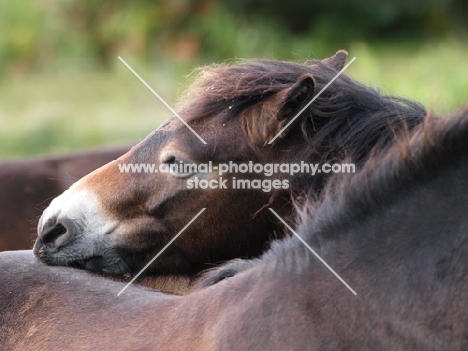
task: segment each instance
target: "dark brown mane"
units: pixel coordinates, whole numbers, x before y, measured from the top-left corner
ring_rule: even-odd
[[[261,60],[263,61],[243,61],[239,63],[215,65],[198,68],[196,72],[196,77],[191,85],[180,98],[179,106],[187,120],[202,118],[228,112],[229,117],[237,116],[247,108],[270,96],[294,85],[302,75],[312,75],[315,80],[317,93],[337,75],[337,69],[318,60],[308,61],[307,65],[291,62]],[[401,116],[410,117],[416,113],[425,115],[424,109],[421,105],[405,99],[388,96],[382,96],[377,89],[371,88],[355,81],[343,74],[321,94],[310,107],[308,116],[314,119],[321,118],[331,120],[340,116],[358,112],[377,112],[390,113]]]
[[[372,214],[386,210],[404,194],[408,194],[415,190],[418,186],[424,184],[439,175],[441,171],[466,161],[468,153],[468,109],[464,109],[446,118],[429,117],[412,135],[401,138],[398,145],[392,148],[386,153],[379,152],[370,159],[359,173],[350,177],[339,175],[329,183],[323,203],[319,205],[313,210],[315,221],[313,230],[306,231],[323,234],[323,239],[332,238],[336,233],[340,233],[342,228]],[[303,219],[310,216],[310,208],[303,213]]]

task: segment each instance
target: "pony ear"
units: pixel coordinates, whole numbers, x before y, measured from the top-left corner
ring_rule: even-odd
[[[274,143],[278,142],[286,137],[290,131],[294,129],[295,125],[301,120],[301,116],[297,116],[302,110],[312,99],[314,95],[315,83],[313,76],[307,74],[300,77],[296,83],[290,88],[286,89],[278,94],[279,102],[277,106],[277,111],[276,118],[272,118],[266,130],[270,133],[266,133],[267,138],[264,141],[264,145],[268,144],[275,137]],[[282,129],[292,121],[293,120],[292,124],[287,127],[283,132]],[[276,136],[281,132],[281,133],[277,138]]]
[[[331,66],[337,70],[337,71],[341,71],[344,67],[345,66],[348,54],[345,50],[340,50],[336,52],[336,54],[328,58],[322,60],[322,63]]]
[[[249,114],[244,116],[244,126],[253,143],[259,145],[265,146],[273,140],[272,144],[275,144],[281,140],[293,130],[296,124],[301,120],[301,116],[294,119],[302,110],[312,99],[314,95],[315,81],[312,75],[306,74],[299,78],[297,82],[291,87],[281,91],[275,94],[267,100],[257,105],[251,110]],[[282,130],[293,118],[294,122],[283,131]],[[254,117],[254,115],[262,117]]]
[[[310,102],[314,95],[315,81],[312,75],[307,74],[300,77],[296,83],[290,88],[283,91],[283,95],[280,104],[277,115],[277,121],[284,121],[285,119],[286,125],[293,118]]]

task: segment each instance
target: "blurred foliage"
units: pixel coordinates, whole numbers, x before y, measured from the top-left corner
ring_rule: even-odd
[[[319,34],[327,38],[344,41],[395,39],[402,36],[406,39],[410,36],[414,39],[430,35],[430,37],[444,35],[453,30],[457,23],[463,23],[468,13],[468,8],[465,0],[365,0],[315,0],[311,1],[293,0],[286,2],[279,0],[239,0],[235,1],[221,0],[223,5],[237,12],[247,13],[252,16],[263,15],[273,19],[280,23],[291,33],[312,33]]]
[[[183,79],[195,66],[238,58],[264,58],[302,61],[306,59],[326,57],[343,48],[359,58],[348,71],[367,83],[382,86],[386,92],[410,97],[430,105],[434,103],[443,112],[449,111],[467,99],[468,83],[468,52],[464,44],[467,38],[468,1],[462,0],[333,0],[290,0],[286,2],[277,0],[132,0],[19,0],[0,2],[0,154],[0,158],[59,151],[68,151],[81,147],[127,142],[140,139],[170,114],[116,58],[122,55],[171,105],[182,86]]]
[[[128,54],[147,62],[163,54],[175,59],[190,62],[228,59],[233,57],[263,55],[267,53],[278,58],[290,58],[297,39],[319,45],[322,51],[331,45],[343,45],[358,41],[390,41],[401,40],[414,42],[426,38],[444,37],[453,32],[460,33],[466,28],[465,20],[468,16],[468,6],[465,0],[379,0],[315,0],[311,1],[293,0],[286,2],[278,0],[161,0],[157,1],[145,0],[134,1],[112,0],[44,0],[37,2],[30,0],[21,0],[14,2],[3,2],[0,6],[0,62],[3,72],[56,69],[58,64],[67,65],[73,60],[74,65],[110,68],[115,57],[120,54]]]

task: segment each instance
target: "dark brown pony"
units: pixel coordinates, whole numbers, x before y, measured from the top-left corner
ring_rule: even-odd
[[[142,287],[133,286],[117,297],[123,284],[65,267],[48,267],[36,261],[31,252],[0,252],[0,269],[2,276],[0,287],[0,343],[5,351],[70,349],[75,350],[286,350],[334,351],[338,350],[383,351],[407,350],[424,351],[459,351],[468,347],[468,208],[468,110],[453,118],[428,124],[378,159],[371,159],[357,175],[337,178],[326,190],[322,203],[302,210],[297,231],[346,282],[358,292],[356,297],[294,236],[279,242],[250,268],[213,286],[182,297],[161,294]]]
[[[178,114],[207,142],[205,146],[178,118],[173,118],[126,154],[82,179],[53,201],[45,211],[38,226],[38,238],[33,251],[41,261],[54,265],[80,265],[87,269],[118,275],[137,272],[202,209],[207,209],[158,259],[146,272],[151,275],[192,275],[219,262],[238,257],[254,257],[263,253],[272,239],[283,236],[283,225],[265,209],[270,205],[286,219],[293,213],[292,198],[297,199],[308,187],[319,193],[330,173],[309,174],[287,177],[289,188],[265,192],[261,190],[213,189],[187,189],[187,180],[198,178],[208,180],[217,179],[216,170],[209,174],[189,173],[122,173],[118,167],[127,164],[171,165],[183,163],[200,164],[211,162],[215,167],[227,162],[265,164],[320,163],[340,161],[345,158],[359,167],[365,160],[374,146],[383,147],[393,142],[395,135],[411,130],[425,118],[425,110],[417,104],[392,97],[382,96],[375,90],[358,83],[343,74],[331,84],[273,144],[267,144],[322,88],[334,78],[345,63],[346,53],[341,51],[331,58],[302,65],[298,63],[270,61],[251,62],[203,68],[199,77],[187,92]],[[228,173],[223,176],[229,185],[238,173]],[[264,179],[264,175],[250,174],[243,177]],[[286,176],[275,173],[272,178],[281,181]]]
[[[76,181],[97,168],[117,158],[129,150],[131,146],[117,146],[119,147],[106,148],[50,157],[41,157],[30,159],[0,162],[0,251],[32,248],[34,241],[37,236],[36,231],[38,220],[44,208],[48,206],[51,200],[60,194]]]

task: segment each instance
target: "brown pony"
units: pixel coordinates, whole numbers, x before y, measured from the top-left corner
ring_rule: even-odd
[[[129,150],[131,146],[119,146],[110,148],[105,148],[64,155],[49,157],[42,157],[31,159],[0,162],[0,251],[7,250],[27,249],[32,248],[38,220],[44,208],[48,206],[51,200],[67,189],[71,184],[97,168],[117,158]]]
[[[36,261],[31,252],[0,252],[0,269],[2,276],[0,287],[0,344],[5,351],[68,349],[77,350],[288,350],[334,351],[338,350],[385,351],[404,350],[427,351],[456,351],[468,348],[468,218],[466,214],[468,210],[468,110],[457,117],[429,124],[378,159],[371,159],[357,175],[338,177],[327,189],[321,204],[303,209],[297,231],[358,294],[352,295],[297,238],[291,237],[279,242],[247,270],[208,288],[180,297],[162,294],[135,285],[116,297],[123,284],[66,267],[48,267]]]
[[[214,168],[228,162],[262,164],[334,163],[346,159],[359,167],[366,159],[374,146],[384,147],[392,143],[396,134],[401,134],[420,124],[426,113],[420,105],[400,99],[380,95],[377,91],[356,82],[343,74],[335,81],[270,145],[269,141],[308,104],[311,99],[335,77],[345,64],[346,53],[341,51],[331,58],[302,64],[272,61],[248,62],[204,68],[185,96],[179,114],[207,144],[202,143],[179,119],[173,118],[126,154],[82,179],[53,201],[40,220],[34,252],[41,261],[53,265],[78,265],[91,270],[117,275],[137,272],[202,209],[207,209],[158,259],[146,272],[151,275],[192,275],[223,261],[239,257],[256,257],[265,250],[272,239],[284,236],[283,225],[265,209],[270,205],[284,218],[290,217],[293,211],[292,198],[297,200],[307,187],[319,193],[330,173],[302,174],[291,176],[275,173],[271,178],[280,182],[287,180],[289,187],[270,191],[228,189],[187,189],[188,182],[197,179],[209,181],[218,179],[217,172],[121,173],[119,166],[131,164],[152,164],[159,166],[212,163]],[[222,175],[227,184],[232,184],[233,178],[240,178],[238,173],[230,172]],[[268,177],[257,174],[240,174],[249,180],[260,177],[262,182]]]

